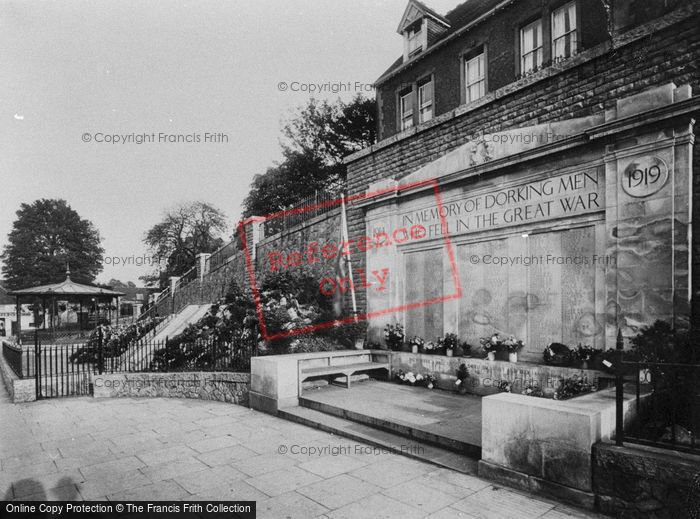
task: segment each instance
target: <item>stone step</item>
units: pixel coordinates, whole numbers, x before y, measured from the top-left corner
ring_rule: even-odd
[[[308,408],[299,406],[278,411],[278,416],[283,418],[357,441],[361,441],[370,445],[449,469],[472,475],[477,475],[478,463],[476,459],[438,447],[418,442],[414,440],[369,426]]]
[[[478,460],[481,458],[481,446],[456,439],[438,435],[432,432],[422,429],[418,426],[413,426],[350,410],[324,402],[320,402],[310,398],[305,398],[301,396],[298,401],[300,406],[350,421],[355,422],[425,444],[430,445]]]

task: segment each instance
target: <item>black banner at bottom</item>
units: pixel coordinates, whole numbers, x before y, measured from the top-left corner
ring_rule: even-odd
[[[177,517],[182,519],[189,518],[219,518],[256,519],[256,503],[252,501],[134,501],[127,502],[93,501],[1,501],[0,517],[14,518],[47,517],[58,519],[63,518],[81,518],[94,517],[106,519],[129,518]]]

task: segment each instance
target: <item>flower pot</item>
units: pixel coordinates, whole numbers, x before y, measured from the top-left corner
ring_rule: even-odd
[[[430,382],[427,384],[427,388],[429,389],[433,389],[434,386],[432,382]]]
[[[494,361],[496,356],[496,355],[495,351],[490,351],[487,353],[487,357],[489,361]]]
[[[447,349],[446,352],[446,356],[449,357],[453,357],[453,349]]]
[[[516,352],[509,352],[508,357],[509,362],[513,363],[517,363],[518,359],[518,353]]]
[[[411,351],[413,354],[417,354],[418,352],[418,345],[412,345],[411,350]]]
[[[589,362],[584,360],[581,364],[581,369],[585,370],[589,369]]]

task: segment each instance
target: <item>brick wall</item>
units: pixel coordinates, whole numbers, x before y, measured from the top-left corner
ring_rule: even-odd
[[[468,141],[470,136],[478,132],[491,133],[519,127],[599,113],[615,105],[616,100],[671,81],[677,85],[690,84],[695,92],[699,86],[697,68],[700,46],[696,28],[697,16],[675,13],[620,37],[614,49],[599,48],[580,56],[574,64],[560,72],[546,69],[535,75],[491,94],[479,107],[466,111],[456,110],[408,132],[385,140],[348,158],[348,190],[350,195],[364,192],[370,183],[386,178],[400,179]],[[348,210],[350,239],[366,234],[363,210],[351,206]],[[364,308],[365,294],[358,291],[358,303]],[[700,184],[695,173],[695,190],[699,194]],[[364,266],[364,259],[358,256],[360,266]],[[694,164],[694,172],[698,171],[698,160]]]

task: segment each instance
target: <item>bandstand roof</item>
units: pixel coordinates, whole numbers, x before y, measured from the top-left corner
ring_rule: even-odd
[[[11,291],[8,292],[9,295],[20,296],[30,295],[39,296],[62,296],[66,297],[75,296],[105,296],[116,297],[124,295],[124,293],[94,286],[77,283],[70,279],[70,272],[68,269],[66,273],[66,278],[63,282],[44,285]]]

